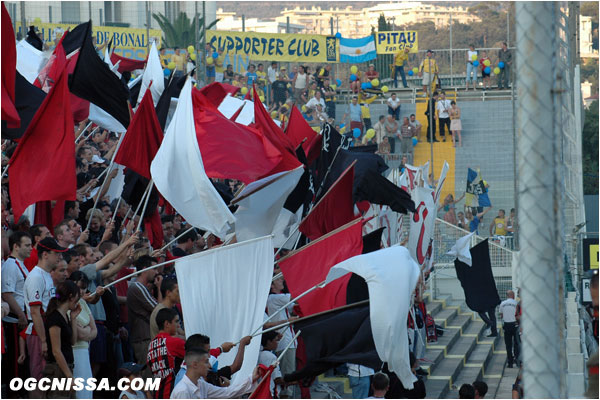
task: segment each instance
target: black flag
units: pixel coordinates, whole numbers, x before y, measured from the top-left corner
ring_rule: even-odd
[[[457,275],[465,294],[466,303],[469,308],[476,312],[485,312],[500,304],[501,300],[498,294],[492,270],[489,253],[488,239],[486,239],[469,250],[472,257],[472,268],[457,259],[454,262]]]
[[[165,86],[165,88],[158,101],[155,108],[156,112],[160,125],[164,132],[171,102],[171,98],[178,98],[187,78],[187,74],[183,76],[178,78],[172,78],[169,84]]]
[[[83,99],[87,100],[96,105],[112,116],[126,128],[129,126],[130,119],[128,103],[129,94],[127,89],[117,76],[113,73],[105,62],[97,54],[92,42],[91,29],[91,23],[88,23],[86,33],[74,71],[70,78],[69,86],[72,93]]]
[[[301,370],[285,375],[284,380],[290,382],[301,380],[317,376],[326,371],[347,362],[363,365],[375,369],[379,369],[382,363],[376,351],[371,329],[369,303],[351,308],[336,311],[295,323],[294,328],[302,331],[300,336],[304,341],[306,349],[306,365]]]
[[[353,189],[355,202],[361,201],[365,200],[375,204],[384,205],[388,205],[393,211],[406,214],[408,211],[415,212],[415,205],[408,193],[384,177],[379,173],[371,169],[367,169],[355,184]]]
[[[88,30],[91,23],[89,21],[78,25],[72,30],[67,32],[62,40],[62,45],[66,55],[68,55],[82,47]]]
[[[28,82],[17,70],[16,74],[15,85],[15,107],[20,118],[21,123],[19,128],[14,128],[8,129],[5,121],[2,121],[2,137],[5,139],[17,139],[22,137],[27,128],[46,96],[46,93],[39,88]]]

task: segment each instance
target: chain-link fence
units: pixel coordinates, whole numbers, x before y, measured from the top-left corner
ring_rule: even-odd
[[[576,254],[575,249],[568,245],[567,238],[583,220],[583,196],[581,184],[581,148],[577,145],[581,140],[581,125],[574,124],[576,105],[573,98],[579,87],[573,76],[574,50],[569,42],[575,28],[569,24],[569,6],[567,2],[518,2],[516,16],[517,40],[516,46],[517,126],[518,193],[520,238],[519,271],[523,311],[523,373],[524,391],[528,397],[567,397],[567,372],[565,328],[565,291],[574,289],[571,281],[570,266]]]

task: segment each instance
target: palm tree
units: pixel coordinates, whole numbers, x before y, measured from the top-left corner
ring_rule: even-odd
[[[172,48],[177,47],[182,48],[186,48],[190,45],[196,46],[195,40],[196,20],[190,21],[185,12],[180,12],[176,19],[172,23],[161,13],[153,14],[153,18],[157,21],[163,33],[162,42],[163,46],[167,48]],[[199,41],[202,41],[205,33],[202,28],[204,16],[199,18]],[[215,26],[218,20],[209,23],[206,29],[209,29]]]

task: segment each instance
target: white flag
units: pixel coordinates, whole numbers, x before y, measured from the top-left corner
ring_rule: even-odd
[[[44,65],[47,60],[43,52],[38,50],[24,40],[22,40],[16,44],[17,60],[16,69],[24,78],[32,84],[34,83]]]
[[[408,313],[412,294],[415,289],[419,276],[419,268],[410,255],[407,249],[401,246],[394,246],[351,258],[332,267],[326,278],[327,284],[351,271],[365,279],[368,286],[370,305],[370,318],[373,337],[377,352],[382,361],[387,362],[391,371],[395,372],[405,388],[412,389],[416,377],[412,374],[409,359],[407,325]]]
[[[447,254],[448,255],[458,258],[458,260],[468,265],[468,266],[472,266],[472,257],[470,251],[470,245],[471,239],[475,232],[471,232],[471,233],[460,238],[455,243]]]
[[[102,128],[112,132],[125,133],[127,130],[122,124],[111,115],[95,104],[90,102],[88,119],[93,122]]]
[[[151,175],[157,188],[162,195],[191,225],[208,231],[224,239],[229,224],[235,223],[235,218],[214,187],[205,172],[195,130],[192,101],[192,80],[188,78],[181,92],[175,113],[166,131],[161,145],[151,165]]]
[[[221,103],[218,107],[218,109],[226,118],[230,119],[238,110],[245,105],[244,101],[235,97],[231,96],[231,94],[227,94],[227,96],[223,99]]]
[[[200,333],[209,336],[212,343],[216,345],[226,342],[236,342],[243,337],[249,335],[263,324],[264,314],[273,272],[273,244],[270,236],[213,249],[175,260],[175,267],[178,279],[186,336]],[[257,363],[261,339],[260,335],[253,338],[250,344],[245,349],[243,365],[238,373],[234,374],[232,383],[238,382],[250,376]],[[219,356],[219,365],[232,365],[237,352],[236,348]]]
[[[427,252],[432,240],[435,226],[436,212],[436,206],[433,198],[434,190],[424,187],[415,187],[411,194],[412,199],[415,203],[416,209],[410,221],[409,241],[407,246],[413,259],[421,266],[425,261]]]
[[[140,103],[146,90],[152,81],[152,85],[150,88],[152,96],[155,107],[164,89],[164,74],[155,42],[153,42],[149,53],[147,62],[144,71],[140,90],[137,101],[138,105]]]
[[[111,203],[114,199],[118,199],[121,195],[123,190],[124,184],[124,180],[125,176],[123,172],[125,167],[116,163],[115,162],[114,167],[118,171],[116,176],[111,180],[109,188],[105,195],[109,197]]]
[[[277,218],[272,232],[274,236],[273,241],[274,248],[287,248],[289,249],[293,247],[300,233],[297,228],[301,220],[302,212],[304,207],[302,205],[295,214],[284,208],[282,208],[278,217]]]
[[[237,197],[239,201],[234,200],[231,202],[239,206],[235,214],[236,219],[235,228],[236,236],[238,241],[243,241],[272,234],[276,221],[289,194],[293,191],[304,171],[304,167],[299,167],[291,171],[286,171],[272,175],[249,184]]]

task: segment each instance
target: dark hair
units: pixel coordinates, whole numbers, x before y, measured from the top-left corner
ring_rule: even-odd
[[[475,397],[475,390],[473,386],[469,384],[464,384],[460,387],[459,392],[459,399],[474,399]]]
[[[196,355],[197,356],[202,356],[210,354],[203,348],[201,347],[190,347],[189,349],[187,345],[189,340],[190,339],[186,340],[185,349],[185,357]]]
[[[86,274],[79,270],[76,271],[72,272],[70,276],[69,275],[68,280],[73,282],[77,284],[79,282],[85,283],[86,288],[89,284],[89,279]]]
[[[62,234],[63,234],[62,229],[60,232],[56,232],[62,227],[66,227],[67,229],[71,229],[70,228],[68,224],[70,220],[70,218],[66,218],[68,219],[64,219],[57,224],[54,229],[55,235]]]
[[[484,397],[488,391],[488,386],[485,382],[481,381],[474,381],[472,385],[476,392],[480,397]]]
[[[261,344],[263,347],[267,345],[267,343],[277,338],[278,334],[279,336],[278,332],[274,331],[268,331],[270,332],[263,333],[261,337]]]
[[[451,102],[451,105],[455,105],[456,103],[453,99]]]
[[[163,297],[163,298],[167,296],[166,295],[168,291],[172,291],[174,290],[176,285],[177,285],[177,279],[174,277],[168,277],[162,280],[160,290]]]
[[[410,114],[410,118],[411,117],[415,116],[415,114]]]
[[[42,232],[42,228],[46,226],[42,224],[35,224],[30,227],[29,232],[31,236],[32,240],[34,240],[35,236],[41,236]]]
[[[76,252],[78,256],[83,256],[83,257],[87,256],[87,249],[88,247],[92,248],[91,247],[88,243],[81,243],[73,246],[71,249],[72,250]]]
[[[59,305],[63,304],[68,301],[74,297],[79,298],[80,291],[78,286],[72,281],[67,280],[63,282],[58,284],[55,291],[55,297],[51,298],[47,307],[46,315],[48,315],[57,309]]]
[[[378,372],[373,376],[372,381],[372,385],[374,390],[384,390],[388,388],[389,387],[389,383],[390,381],[388,375],[382,372]]]
[[[159,310],[156,316],[156,322],[159,329],[159,330],[163,330],[165,322],[172,322],[178,314],[177,313],[174,309],[170,308],[164,308],[160,310]]]
[[[134,263],[134,265],[137,269],[138,270],[142,270],[151,266],[153,262],[154,263],[157,263],[158,261],[157,259],[148,255],[143,255],[138,258]]]
[[[205,345],[210,344],[210,339],[208,336],[201,334],[194,334],[187,338],[186,342],[185,343],[185,349],[186,353],[191,349],[195,348],[199,348],[203,349]]]
[[[182,236],[180,238],[179,236],[183,234],[187,229],[188,228],[181,228],[176,234],[175,236],[178,237],[177,241],[178,244],[184,243],[188,241],[189,240],[195,241],[198,239],[198,235],[194,229],[188,232]]]
[[[166,222],[170,222],[172,223],[174,219],[174,216],[172,215],[165,215],[161,217],[161,224],[168,223]]]
[[[77,204],[77,201],[65,201],[64,212],[65,216],[70,210],[75,208]]]
[[[31,239],[31,235],[28,232],[16,231],[9,236],[9,249],[11,253],[13,250],[14,245],[21,245],[21,241],[23,237],[27,237]]]
[[[100,244],[98,248],[103,255],[106,255],[109,251],[110,253],[110,246],[114,246],[112,245],[118,246],[118,244],[113,241],[109,240],[108,240],[101,243]]]
[[[65,263],[69,264],[73,258],[78,256],[78,254],[74,251],[71,249],[69,249],[63,253],[63,259],[67,262]]]
[[[84,146],[82,146],[82,147],[78,149],[77,154],[78,157],[82,157],[82,154],[87,150],[91,150],[90,146],[88,145]]]
[[[379,118],[379,120],[381,120],[385,118],[385,116],[384,115],[380,115]]]

